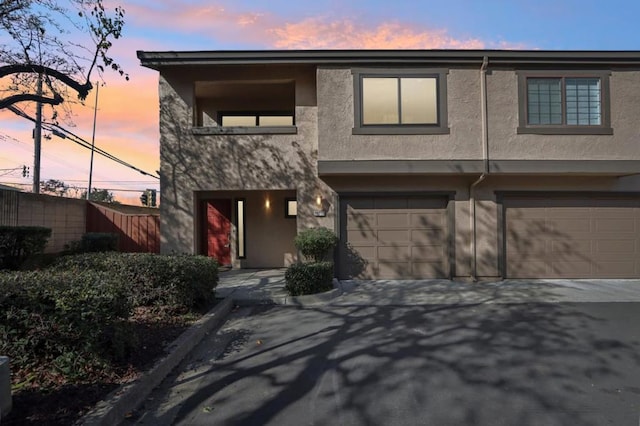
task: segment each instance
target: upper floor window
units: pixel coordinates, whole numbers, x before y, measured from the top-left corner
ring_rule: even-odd
[[[612,134],[609,112],[609,93],[608,74],[604,73],[582,72],[575,72],[562,74],[545,72],[527,72],[519,74],[519,102],[520,126],[517,133],[564,134]]]
[[[446,72],[442,71],[408,70],[388,71],[354,70],[355,125],[353,130],[353,134],[429,134],[448,133],[447,120],[446,85]]]
[[[295,82],[291,80],[224,81],[196,81],[194,89],[195,100],[194,111],[194,126],[191,130],[197,134],[233,134],[248,133],[252,134],[267,133],[296,133],[295,120]]]
[[[222,127],[253,127],[294,126],[294,116],[293,112],[279,112],[271,111],[262,113],[258,112],[254,113],[246,112],[240,111],[242,112],[220,112],[218,121]]]

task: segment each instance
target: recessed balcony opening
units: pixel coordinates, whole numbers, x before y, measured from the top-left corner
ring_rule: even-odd
[[[267,81],[200,81],[195,83],[195,96],[196,100],[194,126],[199,127],[251,128],[258,127],[270,128],[285,127],[295,126],[295,82],[291,80],[269,80]]]

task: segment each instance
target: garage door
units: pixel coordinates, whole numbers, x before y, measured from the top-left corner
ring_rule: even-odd
[[[569,197],[529,196],[525,197],[506,197],[504,201],[505,213],[505,250],[506,276],[514,278],[640,278],[640,200],[636,197],[613,198],[578,196]]]
[[[449,276],[448,248],[447,209],[448,198],[400,197],[372,196],[368,197],[341,197],[341,239],[339,271],[340,278],[385,279],[440,278]]]

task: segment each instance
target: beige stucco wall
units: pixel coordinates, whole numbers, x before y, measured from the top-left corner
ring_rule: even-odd
[[[320,160],[385,159],[410,159],[414,160],[451,159],[479,159],[482,153],[481,136],[480,88],[479,70],[467,69],[451,69],[447,76],[447,88],[449,109],[448,118],[450,134],[440,135],[353,135],[354,113],[353,75],[350,68],[319,68],[317,72],[318,102],[319,156]]]
[[[299,214],[296,224],[298,229],[320,225],[333,226],[332,191],[316,177],[317,163],[317,108],[315,104],[315,75],[307,70],[295,68],[289,73],[280,68],[257,67],[252,69],[202,71],[196,70],[186,73],[180,70],[167,70],[160,76],[161,192],[161,248],[162,252],[194,253],[198,250],[196,218],[197,202],[194,194],[198,191],[276,190],[294,190],[298,197]],[[198,79],[280,79],[295,78],[297,134],[277,134],[193,135],[192,130],[193,82]],[[315,200],[320,193],[327,202],[327,216],[320,218],[313,216]],[[266,242],[248,240],[248,243],[265,244],[251,250],[268,249]]]
[[[534,159],[559,160],[640,160],[640,129],[638,125],[636,111],[640,110],[640,71],[613,71],[610,77],[611,125],[613,129],[613,135],[545,135],[517,134],[518,120],[518,95],[517,74],[512,70],[492,70],[487,78],[489,130],[489,157],[494,160],[521,160]]]
[[[447,78],[449,135],[353,135],[354,111],[353,75],[350,68],[321,68],[317,70],[318,102],[319,160],[353,160],[405,159],[418,160],[465,160],[482,158],[482,140],[480,86],[480,73],[478,68],[450,69]],[[487,101],[489,157],[494,160],[640,160],[640,129],[635,112],[640,108],[640,71],[614,70],[610,77],[611,124],[614,131],[614,135],[545,135],[517,134],[518,122],[518,88],[516,71],[512,70],[491,69],[487,74]]]

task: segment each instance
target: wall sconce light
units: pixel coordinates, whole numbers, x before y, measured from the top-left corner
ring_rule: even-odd
[[[270,200],[267,198],[265,201],[265,209],[269,210],[270,208]]]
[[[317,195],[315,200],[316,208],[313,213],[315,217],[325,217],[326,215],[326,210],[324,206],[324,201],[321,195]]]

